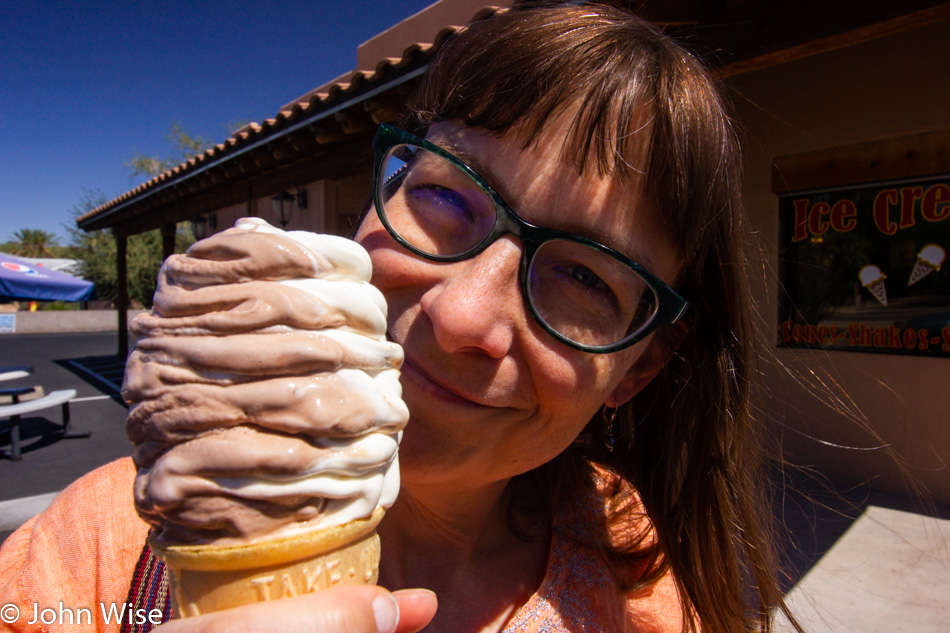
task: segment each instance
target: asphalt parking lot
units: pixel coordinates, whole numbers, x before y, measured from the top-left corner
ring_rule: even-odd
[[[75,389],[77,394],[70,404],[72,431],[90,431],[89,438],[66,439],[60,438],[61,410],[55,407],[24,415],[21,424],[22,459],[16,462],[5,456],[0,459],[0,502],[58,492],[78,477],[99,466],[129,454],[130,448],[124,429],[126,407],[115,388],[122,381],[113,374],[121,365],[115,358],[117,346],[115,332],[90,333],[1,335],[0,340],[0,366],[31,366],[33,370],[29,377],[0,382],[0,387],[40,387],[45,393],[65,389]],[[9,420],[0,420],[0,451],[10,449]],[[11,530],[5,523],[14,520],[0,515],[0,538],[4,538]],[[91,365],[104,379],[98,379],[88,372]]]

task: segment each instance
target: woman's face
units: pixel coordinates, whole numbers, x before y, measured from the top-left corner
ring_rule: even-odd
[[[602,405],[616,406],[628,400],[656,374],[666,357],[651,345],[652,336],[627,349],[612,354],[593,354],[575,350],[555,340],[537,325],[526,308],[519,287],[519,265],[523,247],[517,237],[505,235],[471,260],[440,264],[417,257],[395,242],[370,210],[355,237],[369,252],[373,262],[373,282],[388,299],[390,337],[405,348],[405,362],[402,369],[403,396],[412,414],[400,449],[403,480],[453,485],[504,480],[547,462],[568,446]],[[679,264],[671,241],[662,233],[644,196],[641,177],[624,182],[601,178],[591,169],[581,177],[572,165],[559,159],[567,125],[551,125],[535,145],[523,151],[517,138],[500,138],[458,122],[433,124],[426,138],[457,155],[493,185],[515,212],[529,223],[584,235],[612,247],[651,270],[669,284],[675,279]],[[643,151],[647,147],[649,128],[644,125]],[[645,165],[633,165],[642,174]]]

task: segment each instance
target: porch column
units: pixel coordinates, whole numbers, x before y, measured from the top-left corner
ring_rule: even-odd
[[[116,242],[117,276],[116,284],[117,288],[116,305],[118,324],[118,359],[124,363],[128,355],[128,328],[127,317],[129,302],[129,296],[127,284],[127,263],[126,259],[127,247],[127,236],[113,229],[114,238]]]
[[[164,224],[161,230],[163,254],[163,261],[173,254],[175,249],[175,241],[177,224],[173,223]]]

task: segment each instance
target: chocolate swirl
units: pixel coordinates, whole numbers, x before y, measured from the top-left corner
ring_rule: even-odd
[[[362,247],[344,238],[278,230],[257,219],[241,219],[235,227],[193,245],[186,254],[169,257],[162,269],[152,312],[138,316],[130,327],[137,344],[128,361],[123,396],[131,405],[126,426],[138,472],[135,487],[136,508],[166,542],[229,544],[254,541],[311,529],[321,529],[370,515],[378,505],[390,506],[398,490],[397,443],[409,414],[401,398],[398,370],[403,358],[401,347],[385,340],[386,308],[382,295],[369,283],[371,264]]]

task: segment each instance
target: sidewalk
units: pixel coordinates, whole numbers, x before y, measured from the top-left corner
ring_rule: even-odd
[[[910,512],[870,505],[838,541],[786,596],[792,612],[808,633],[896,633],[904,631],[916,633],[947,633],[950,621],[950,520],[928,517]],[[795,630],[781,617],[776,628],[777,633],[791,633]]]
[[[785,588],[786,598],[793,614],[808,633],[947,633],[950,617],[950,507],[927,505],[926,501],[876,492],[865,487],[830,490],[809,482],[792,481],[783,498],[776,501],[775,516],[787,531],[785,554],[789,564],[790,577]],[[791,633],[795,630],[781,616],[776,623],[776,633]]]

